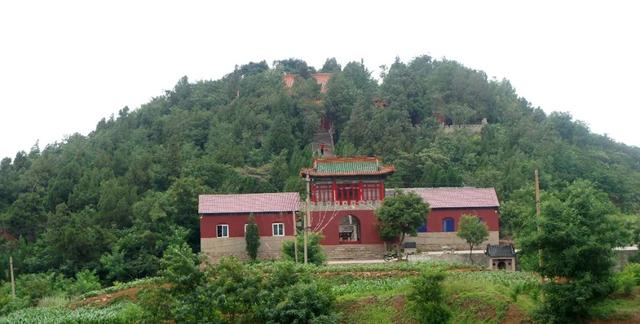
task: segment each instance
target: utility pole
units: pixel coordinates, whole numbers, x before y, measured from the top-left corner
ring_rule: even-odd
[[[11,279],[12,295],[14,299],[16,297],[15,290],[15,282],[13,266],[13,260],[11,255],[10,258],[10,275]]]
[[[309,219],[310,209],[310,179],[308,173],[306,176],[306,210],[305,212],[303,225],[304,227],[304,264],[308,264],[308,234],[309,224],[308,224],[310,217]]]
[[[537,229],[538,233],[541,233],[542,229],[541,225],[540,224],[541,210],[540,197],[539,178],[538,169],[535,169],[534,176],[535,174],[535,194],[536,212],[536,216],[538,219],[538,224]],[[542,267],[543,263],[543,254],[542,249],[539,249],[538,253],[539,261],[539,267]]]

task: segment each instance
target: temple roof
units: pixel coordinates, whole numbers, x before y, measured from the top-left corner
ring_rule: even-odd
[[[513,245],[508,244],[510,245],[487,245],[485,252],[487,256],[496,258],[507,257],[509,258],[516,257],[516,253],[513,246]]]
[[[316,177],[331,176],[343,176],[366,175],[382,175],[394,173],[395,169],[392,165],[382,165],[381,161],[375,157],[330,157],[328,158],[319,158],[314,160],[314,167],[302,169],[300,173],[302,177],[307,175]]]
[[[494,207],[499,207],[500,205],[494,188],[457,187],[449,187],[447,188],[400,188],[400,190],[407,192],[414,192],[430,205],[430,208],[471,208]],[[388,195],[392,195],[393,190],[389,190]]]
[[[288,192],[284,193],[268,193],[246,194],[231,194],[199,195],[198,214],[218,214],[241,213],[278,212],[289,212],[299,210],[300,204],[299,194],[296,192]]]

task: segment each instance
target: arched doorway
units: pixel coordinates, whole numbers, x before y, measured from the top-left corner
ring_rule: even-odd
[[[361,238],[360,235],[360,222],[358,218],[352,215],[346,215],[340,220],[339,231],[339,241],[342,243],[359,243]]]
[[[506,270],[506,263],[503,261],[499,261],[497,265],[497,268],[500,270]]]

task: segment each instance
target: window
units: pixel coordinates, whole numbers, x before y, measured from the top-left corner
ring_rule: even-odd
[[[275,236],[283,236],[285,235],[284,230],[284,224],[282,223],[273,223],[272,226],[272,235]]]
[[[315,202],[329,202],[333,201],[333,196],[332,185],[330,184],[317,184],[313,186],[315,186],[315,190],[313,190],[312,195],[312,200]]]
[[[221,224],[217,225],[217,237],[220,238],[225,238],[229,237],[229,226],[226,224]]]
[[[349,203],[353,201],[358,201],[359,199],[359,191],[358,184],[354,183],[352,184],[339,184],[337,188],[337,200],[341,202],[345,201]]]
[[[455,226],[454,219],[450,218],[446,218],[444,219],[443,220],[443,224],[442,229],[443,227],[443,232],[454,232],[455,230]]]
[[[380,183],[364,183],[363,186],[363,200],[366,201],[377,201],[382,199],[379,196],[380,191],[381,187]]]
[[[424,225],[420,226],[417,230],[417,232],[422,233],[427,232],[427,227],[426,222]]]

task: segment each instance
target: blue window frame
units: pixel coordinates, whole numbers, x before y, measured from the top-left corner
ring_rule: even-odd
[[[444,218],[442,224],[443,232],[454,232],[455,230],[455,223],[453,218]]]

